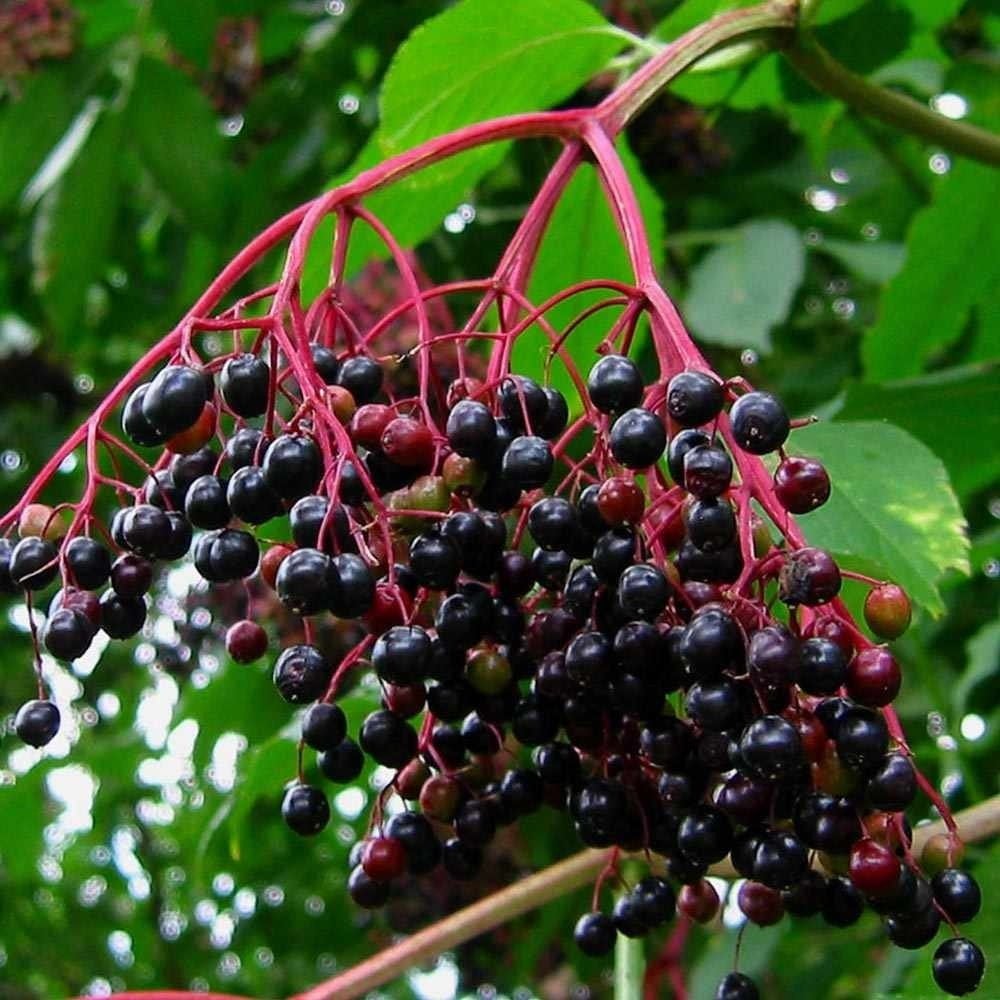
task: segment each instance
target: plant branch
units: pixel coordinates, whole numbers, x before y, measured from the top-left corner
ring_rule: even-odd
[[[1000,166],[1000,136],[970,124],[949,119],[907,96],[873,84],[846,68],[810,37],[801,35],[784,51],[784,55],[799,74],[821,91],[842,101],[858,111],[936,144],[949,151],[995,166]]]

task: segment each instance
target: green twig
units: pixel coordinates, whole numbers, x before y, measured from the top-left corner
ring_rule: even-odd
[[[614,1000],[641,1000],[645,963],[644,938],[630,938],[620,933],[616,938],[614,976]]]

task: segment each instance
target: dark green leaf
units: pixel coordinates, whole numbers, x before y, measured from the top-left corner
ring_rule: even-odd
[[[891,280],[903,266],[906,255],[906,248],[904,244],[882,241],[869,243],[855,242],[833,238],[826,238],[814,248],[819,252],[827,254],[837,259],[857,276],[878,284],[884,284]]]
[[[1000,452],[986,443],[1000,440],[1000,367],[984,369],[951,369],[920,378],[879,385],[856,383],[849,386],[843,408],[838,412],[837,419],[854,420],[883,419],[901,427],[928,446],[945,464],[957,493],[964,495],[988,485],[1000,476]]]
[[[733,347],[751,347],[767,354],[771,349],[770,329],[776,324],[784,320],[804,274],[805,249],[798,230],[781,220],[753,220],[740,228],[734,238],[711,250],[693,270],[684,312],[690,325],[701,340]]]
[[[866,373],[871,380],[886,380],[920,373],[939,351],[959,338],[972,307],[982,299],[996,282],[996,263],[1000,256],[1000,232],[986,206],[1000,204],[1000,170],[963,160],[940,183],[933,204],[918,213],[909,233],[906,265],[889,284],[882,298],[878,321],[865,338],[862,350]]]
[[[105,270],[118,203],[118,173],[121,155],[120,146],[124,124],[119,113],[106,110],[99,117],[84,145],[56,188],[46,195],[36,220],[33,244],[34,277],[36,285],[45,295],[44,306],[56,328],[65,337],[83,324],[85,301],[89,287]]]
[[[200,0],[195,4],[180,4],[173,0],[154,0],[152,7],[153,16],[165,31],[173,47],[183,56],[202,69],[208,67],[218,21],[215,0]]]
[[[827,504],[800,519],[801,528],[810,542],[841,556],[857,557],[906,589],[915,603],[936,617],[945,610],[938,591],[938,581],[949,569],[968,573],[968,544],[964,520],[942,462],[919,441],[892,424],[867,422],[819,424],[796,431],[791,440],[791,451],[820,458],[826,466],[834,488]]]
[[[225,160],[224,141],[217,127],[216,117],[206,98],[181,71],[148,57],[140,63],[129,107],[129,123],[144,164],[173,205],[190,225],[217,235],[223,223],[231,191],[231,177]]]

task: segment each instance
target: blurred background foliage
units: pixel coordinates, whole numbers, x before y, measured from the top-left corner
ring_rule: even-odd
[[[666,41],[725,6],[720,0],[509,0],[198,0],[0,0],[0,500],[8,507],[51,451],[113,383],[180,315],[232,254],[269,221],[361,167],[451,126],[500,113],[598,101],[637,60],[633,35]],[[795,442],[828,462],[839,493],[806,529],[855,565],[901,578],[921,604],[915,627],[897,645],[908,674],[899,706],[921,763],[956,809],[996,792],[1000,728],[1000,411],[999,174],[861,118],[800,82],[776,53],[736,68],[684,76],[629,128],[626,152],[666,283],[718,371],[776,390],[796,413],[832,418]],[[374,919],[352,908],[344,888],[348,851],[363,829],[374,775],[334,796],[336,822],[314,843],[293,839],[277,815],[282,784],[294,771],[294,728],[263,667],[227,664],[217,628],[235,594],[200,592],[182,570],[163,580],[142,641],[45,670],[69,723],[44,755],[16,745],[9,715],[30,693],[30,649],[23,606],[4,607],[0,692],[0,998],[18,1000],[157,986],[276,996],[309,986],[469,899],[565,855],[576,843],[565,817],[549,810],[497,839],[485,880],[466,889],[424,879]],[[822,44],[853,69],[958,119],[1000,127],[1000,6],[993,0],[824,0],[817,29]],[[471,154],[372,200],[436,280],[488,273],[553,158],[552,146],[529,143]],[[602,997],[610,992],[607,969],[574,953],[569,932],[587,894],[568,896],[385,989],[386,996]],[[889,948],[872,915],[845,932],[802,921],[748,932],[743,961],[771,997],[932,996],[927,960]],[[531,290],[537,296],[587,276],[624,274],[625,260],[591,175],[580,174],[555,217]],[[692,998],[705,1000],[731,958],[737,919],[730,906],[724,926],[695,934],[689,949]],[[393,296],[363,244],[351,259],[357,295],[375,315]],[[1000,897],[1000,854],[983,844],[969,853],[990,900]],[[972,932],[1000,967],[1000,913],[990,904]],[[354,725],[376,697],[362,685],[347,701]],[[70,460],[59,473],[60,492],[75,496],[80,469]],[[518,364],[538,367],[537,352],[525,349]],[[1000,997],[996,970],[982,994]]]

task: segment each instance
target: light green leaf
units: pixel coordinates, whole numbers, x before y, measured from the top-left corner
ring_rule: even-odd
[[[162,62],[148,58],[140,63],[128,111],[130,125],[144,163],[161,189],[189,225],[216,235],[222,228],[231,191],[231,177],[225,157],[224,141],[217,128],[216,117],[206,98],[184,74]]]
[[[489,0],[464,0],[418,27],[398,50],[387,73],[381,94],[381,144],[387,153],[399,152],[431,137],[486,118],[547,107],[572,93],[623,47],[622,37],[592,6],[579,0],[509,0],[501,5]]]
[[[815,247],[816,251],[833,256],[857,276],[882,285],[891,280],[903,266],[906,256],[906,248],[904,244],[889,242],[864,243],[832,238],[826,238]]]
[[[960,337],[972,307],[982,299],[1000,275],[1000,233],[989,207],[1000,203],[1000,170],[963,160],[940,182],[933,204],[917,213],[907,238],[908,252],[905,266],[888,286],[882,298],[878,321],[863,341],[862,354],[867,378],[877,381],[918,374],[943,349]]]
[[[64,75],[57,68],[29,77],[19,98],[8,100],[0,109],[0,148],[4,167],[0,170],[0,208],[4,207],[19,195],[72,120],[77,104],[72,98]]]
[[[684,311],[687,320],[700,339],[706,342],[734,347],[753,347],[765,354],[771,350],[770,330],[776,324],[784,320],[804,274],[805,251],[800,235],[794,227],[780,220],[761,219],[752,221],[741,227],[734,239],[711,250],[694,268]]]
[[[25,774],[18,777],[14,783],[0,787],[0,809],[5,820],[0,825],[0,869],[9,887],[11,883],[32,885],[37,878],[36,862],[44,846],[42,834],[46,813],[45,779],[48,768],[37,766]]]
[[[963,496],[986,486],[1000,478],[1000,452],[995,448],[984,446],[984,442],[1000,440],[1000,366],[986,368],[949,369],[932,375],[879,385],[856,383],[848,387],[844,404],[836,418],[844,420],[884,419],[904,429],[919,439],[944,462],[956,491]]]
[[[634,281],[628,258],[595,170],[585,165],[574,176],[558,205],[543,240],[529,290],[532,301],[537,304],[574,283],[593,278]],[[654,255],[658,255],[663,243],[663,206],[657,194],[643,176],[636,160],[622,142],[619,149],[637,194]],[[593,350],[605,336],[618,313],[611,309],[596,314],[575,329],[567,343],[568,351],[584,378],[597,357]],[[523,334],[516,342],[513,357],[513,369],[543,381],[552,341],[536,326]],[[575,297],[551,310],[546,316],[558,332],[586,307],[609,295],[605,291]],[[562,363],[556,360],[551,366],[551,383],[565,394],[574,412],[579,412],[578,393]],[[640,332],[636,341],[637,354],[644,334]]]
[[[296,757],[296,739],[282,732],[251,748],[239,759],[237,783],[231,796],[231,807],[228,813],[226,827],[228,833],[229,851],[233,860],[240,860],[242,855],[242,841],[249,816],[256,802],[263,797],[268,797],[279,803],[285,782],[295,777]]]
[[[794,432],[790,451],[819,458],[828,470],[834,488],[826,505],[800,519],[800,525],[809,541],[838,555],[858,559],[881,575],[902,585],[917,604],[936,617],[944,611],[937,583],[948,570],[969,571],[966,524],[942,462],[922,443],[891,423],[868,422],[818,424]]]
[[[65,336],[83,324],[87,289],[105,269],[118,203],[118,174],[121,157],[122,119],[117,112],[105,111],[100,116],[81,150],[56,187],[45,196],[36,220],[32,249],[35,285],[43,296],[44,308],[58,331]]]

